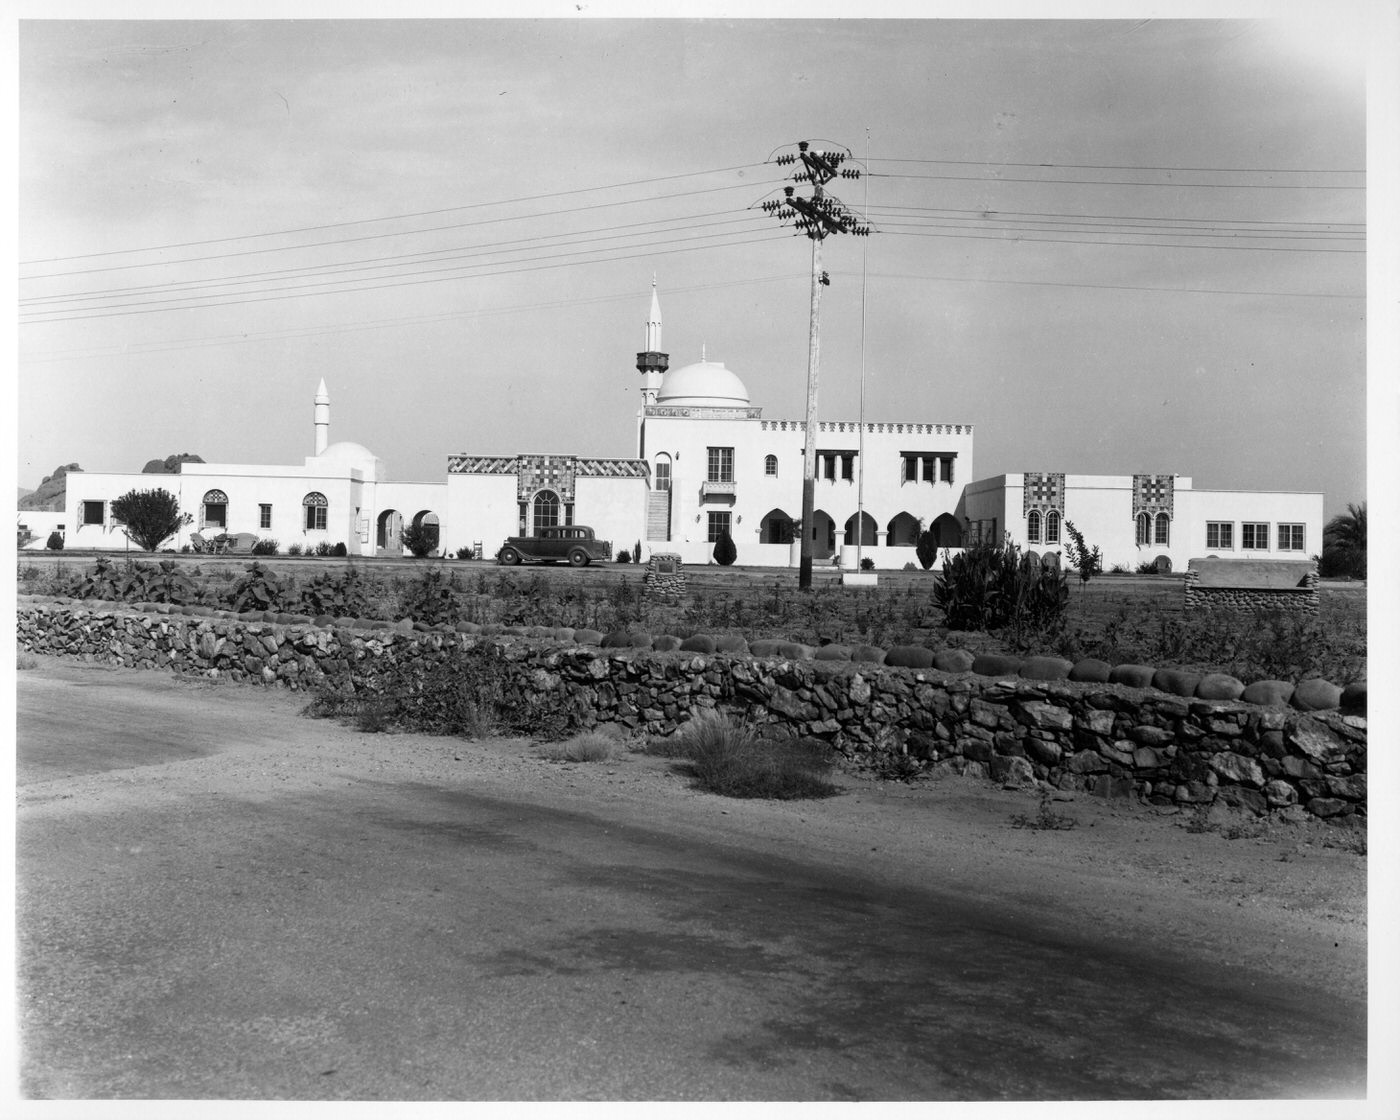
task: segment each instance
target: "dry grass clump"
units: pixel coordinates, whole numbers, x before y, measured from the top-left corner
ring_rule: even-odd
[[[568,762],[592,762],[607,761],[613,758],[620,745],[616,738],[600,732],[590,731],[576,736],[564,742],[549,744],[541,748],[541,756],[551,761]]]
[[[17,670],[32,670],[37,668],[39,664],[38,659],[32,654],[26,651],[21,650],[17,652],[16,667]]]
[[[718,712],[707,710],[698,713],[671,739],[650,745],[648,752],[685,760],[685,767],[701,789],[728,797],[784,800],[830,797],[841,789],[827,778],[833,761],[824,749],[793,741],[775,741],[762,738],[751,725],[738,723]]]

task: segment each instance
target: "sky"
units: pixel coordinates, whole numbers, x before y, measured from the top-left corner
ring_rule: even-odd
[[[441,481],[449,453],[635,455],[640,376],[635,370],[655,277],[672,368],[708,357],[737,373],[768,418],[805,416],[812,244],[762,210],[793,170],[775,160],[801,140],[846,150],[862,178],[835,180],[828,189],[873,226],[870,238],[834,236],[823,241],[819,417],[841,419],[866,418],[975,425],[975,477],[1023,471],[1180,473],[1202,488],[1322,491],[1328,517],[1365,498],[1367,445],[1366,94],[1364,56],[1345,4],[1326,19],[875,19],[593,18],[572,4],[542,6],[547,19],[20,20],[18,27],[18,484],[33,487],[60,463],[123,472],[181,451],[215,462],[300,463],[312,450],[312,397],[324,377],[331,399],[331,437],[371,447],[395,481]]]

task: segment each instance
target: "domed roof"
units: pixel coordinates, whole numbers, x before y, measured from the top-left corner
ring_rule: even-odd
[[[669,370],[664,377],[657,396],[657,404],[680,406],[743,407],[750,404],[748,391],[741,380],[721,362],[702,361],[693,364]]]
[[[371,451],[360,444],[350,441],[339,441],[329,445],[319,454],[310,460],[321,466],[333,466],[361,471],[366,481],[383,480],[378,477],[381,472],[379,460]]]

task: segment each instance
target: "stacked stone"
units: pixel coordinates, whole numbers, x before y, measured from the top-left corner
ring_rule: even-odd
[[[644,577],[644,595],[667,599],[681,598],[686,593],[687,579],[682,566],[681,555],[673,553],[653,553],[650,557]]]
[[[1070,663],[1048,664],[1052,659],[941,658],[926,650],[922,667],[908,667],[912,646],[886,652],[870,647],[812,649],[795,643],[719,641],[515,627],[490,632],[465,622],[450,630],[336,618],[318,626],[303,616],[180,616],[157,609],[22,604],[17,619],[18,644],[28,651],[294,688],[373,689],[380,671],[409,661],[431,666],[478,642],[496,643],[525,702],[579,711],[586,725],[615,723],[654,735],[669,735],[702,708],[723,708],[784,735],[821,737],[852,766],[880,771],[911,760],[925,773],[950,773],[1118,796],[1131,794],[1159,804],[1197,805],[1219,801],[1252,811],[1334,818],[1363,818],[1367,806],[1365,686],[1343,710],[1307,710],[1320,688],[1285,687],[1224,699],[1202,699],[1192,675],[1140,666],[1117,667],[1118,680],[1069,678]]]
[[[1317,571],[1313,571],[1305,579],[1304,585],[1297,588],[1259,588],[1203,587],[1199,586],[1200,572],[1189,570],[1184,574],[1185,606],[1188,611],[1195,610],[1224,609],[1250,612],[1262,610],[1292,611],[1315,615],[1320,611]]]

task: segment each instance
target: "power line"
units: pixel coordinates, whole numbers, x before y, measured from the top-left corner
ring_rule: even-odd
[[[411,261],[422,264],[520,252],[532,245],[551,242],[557,247],[641,236],[647,226],[683,227],[712,218],[723,220],[705,222],[709,227],[759,222],[758,216],[742,210],[737,218],[724,218],[731,210],[682,218],[660,219],[581,231],[574,235],[556,234],[401,254],[336,263],[251,272],[207,280],[175,281],[154,284],[93,290],[85,293],[68,292],[20,299],[22,306],[87,301],[101,297],[247,285],[261,280],[300,275],[331,275],[380,270],[403,266]],[[647,231],[652,234],[670,232],[664,228]],[[584,236],[596,233],[606,235],[598,237]]]
[[[1249,189],[1301,190],[1366,190],[1365,185],[1339,185],[1238,183],[1152,182],[1107,180],[1025,178],[998,176],[923,175],[871,172],[872,177],[896,179],[962,181],[986,183],[1027,183],[1041,185],[1084,185],[1167,188],[1220,189],[1242,190]]]
[[[1086,245],[1230,251],[1328,253],[1351,255],[1365,255],[1365,250],[1277,246],[1180,244],[1164,245],[1157,243],[1128,242],[1086,239],[1035,237],[1023,235],[1009,236],[988,233],[982,234],[966,232],[931,232],[927,233],[896,231],[891,236],[916,236],[994,240],[1002,242],[1023,242],[1047,244],[1052,243]],[[890,232],[883,229],[879,232]]]
[[[426,217],[487,207],[556,198],[586,193],[729,172],[763,165],[747,164],[704,171],[654,177],[595,187],[583,188],[481,203],[365,219],[218,238],[192,241],[63,257],[37,259],[19,262],[21,266],[77,260],[225,243],[261,237],[284,236],[374,223]]]
[[[1044,222],[1030,224],[994,223],[980,226],[958,225],[929,221],[916,223],[910,222],[884,221],[879,228],[883,232],[895,229],[969,229],[1000,230],[1009,233],[1023,232],[1036,233],[1098,234],[1155,238],[1167,238],[1171,237],[1205,239],[1278,240],[1365,242],[1364,236],[1323,233],[1319,231],[1304,231],[1292,234],[1279,232],[1252,230],[1220,232],[1209,229],[1170,228],[1163,230],[1154,230],[1148,227],[1123,227],[1091,226],[1085,229],[1058,228],[1075,224]]]
[[[24,323],[43,324],[84,319],[119,317],[171,310],[196,310],[285,300],[318,295],[347,294],[441,282],[456,279],[482,279],[552,268],[604,263],[655,256],[657,252],[677,253],[712,248],[723,248],[774,240],[776,237],[756,237],[710,245],[672,247],[666,245],[641,247],[644,251],[582,261],[566,261],[515,268],[504,268],[475,275],[436,276],[426,279],[405,279],[400,282],[371,284],[320,291],[296,291],[291,294],[269,295],[186,304],[176,307],[162,306],[166,302],[177,303],[181,301],[162,301],[152,304],[134,305],[134,309],[101,311],[27,319]]]
[[[1180,171],[1231,174],[1366,174],[1365,169],[1339,168],[1327,169],[1305,168],[1237,168],[1137,165],[1106,165],[988,160],[958,160],[881,157],[875,163],[908,163],[965,166],[991,166],[1056,168],[1082,170]]]
[[[878,277],[885,279],[933,280],[942,282],[1023,286],[1042,286],[1168,293],[1258,296],[1286,298],[1317,298],[1359,300],[1364,299],[1365,295],[1351,295],[1342,293],[1297,292],[1211,288],[1186,288],[1038,280],[1015,280],[910,274],[878,273]]]

